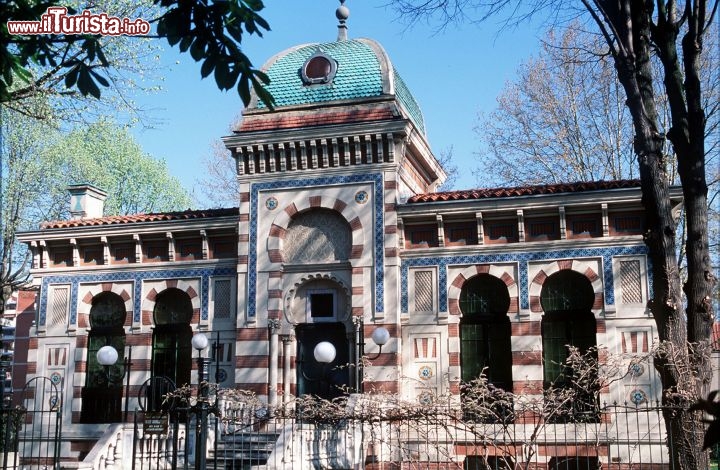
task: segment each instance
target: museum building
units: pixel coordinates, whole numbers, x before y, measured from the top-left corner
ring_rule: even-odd
[[[461,385],[484,373],[493,385],[516,394],[540,396],[561,374],[569,343],[584,351],[598,346],[611,355],[634,357],[648,354],[657,335],[647,304],[651,287],[650,267],[643,238],[644,220],[639,181],[604,181],[437,192],[447,176],[430,149],[421,109],[382,46],[372,39],[349,39],[342,18],[337,41],[293,46],[270,59],[263,67],[272,82],[266,87],[275,99],[274,111],[255,96],[232,135],[222,138],[233,157],[240,190],[236,208],[103,217],[104,191],[84,183],[70,188],[71,219],[44,222],[39,229],[18,236],[32,251],[32,278],[38,290],[28,358],[28,375],[48,377],[60,387],[64,396],[63,423],[79,443],[98,434],[97,423],[122,421],[123,381],[114,384],[115,397],[107,398],[107,376],[95,355],[100,347],[110,344],[125,357],[131,348],[132,366],[127,377],[131,415],[141,387],[152,376],[165,376],[179,386],[199,381],[191,343],[192,334],[203,331],[214,343],[210,375],[222,387],[254,391],[270,408],[309,392],[331,398],[347,391],[370,393],[381,391],[428,403],[441,394],[460,395]],[[600,401],[642,404],[659,398],[659,382],[652,367],[642,367],[600,393]],[[316,344],[330,341],[337,353],[334,363],[356,366],[336,369],[326,379],[332,386],[314,381],[323,367],[311,358]],[[382,347],[369,338],[382,327],[390,338]],[[673,189],[673,202],[679,207],[682,194]]]

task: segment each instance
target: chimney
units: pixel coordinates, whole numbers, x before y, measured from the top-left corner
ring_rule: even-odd
[[[71,195],[70,202],[70,209],[71,219],[99,218],[103,216],[104,202],[108,194],[91,184],[84,183],[82,184],[71,185],[67,188]]]

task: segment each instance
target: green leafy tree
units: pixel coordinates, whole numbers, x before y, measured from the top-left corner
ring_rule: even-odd
[[[133,98],[138,94],[159,91],[161,82],[159,59],[162,46],[156,39],[136,37],[107,35],[94,37],[108,66],[103,67],[98,64],[91,65],[91,69],[100,74],[108,85],[103,90],[102,101],[89,94],[82,95],[77,86],[68,88],[65,81],[70,79],[72,67],[53,66],[46,62],[32,59],[28,62],[23,71],[17,72],[2,65],[2,70],[7,76],[7,95],[0,100],[2,106],[39,119],[53,119],[76,123],[90,122],[104,115],[116,115],[122,112],[132,119],[148,119],[135,103]],[[105,12],[110,16],[121,18],[151,18],[157,15],[158,8],[149,0],[95,0],[91,6],[94,13]],[[77,12],[88,5],[82,0],[62,0],[64,5]],[[70,63],[80,57],[80,52],[67,45],[65,63]],[[35,36],[13,36],[17,41],[28,40]],[[9,42],[7,46],[10,52],[19,51],[18,47]],[[46,106],[37,106],[41,99],[45,101]],[[0,30],[7,26],[4,22]]]
[[[0,248],[1,261],[0,272],[0,310],[12,291],[23,285],[28,279],[28,262],[26,250],[16,243],[16,232],[23,230],[36,229],[39,221],[63,219],[69,215],[69,196],[66,189],[69,184],[83,182],[91,183],[107,191],[109,195],[105,205],[105,215],[114,215],[187,209],[193,203],[177,179],[171,176],[164,161],[155,159],[143,151],[126,129],[105,120],[63,134],[51,121],[42,121],[4,108],[0,114],[2,144],[0,174],[0,195],[2,244]]]
[[[104,12],[95,10],[104,6],[115,16],[145,19],[156,25],[156,33],[145,36],[165,38],[171,46],[177,46],[181,52],[188,52],[195,61],[202,63],[200,72],[203,78],[213,75],[219,89],[228,90],[235,87],[245,104],[249,103],[251,86],[269,106],[273,102],[271,96],[261,86],[269,81],[266,75],[253,67],[251,61],[242,51],[240,46],[245,34],[255,34],[261,37],[263,31],[269,30],[269,25],[258,13],[264,6],[261,0],[235,0],[225,1],[203,0],[184,1],[176,0],[154,0],[143,8],[132,8],[133,2],[119,2],[127,8],[115,8],[112,2],[64,2],[60,0],[18,0],[4,5],[0,12],[0,103],[14,103],[44,93],[62,94],[79,92],[83,96],[101,97],[101,89],[115,84],[114,70],[122,56],[108,54],[117,40],[111,40],[107,36],[50,34],[36,35],[14,35],[9,32],[8,21],[38,21],[49,7],[66,6],[70,16],[88,9],[97,14]]]
[[[649,307],[657,325],[661,346],[654,362],[663,386],[664,416],[668,434],[676,437],[669,448],[674,469],[693,469],[708,468],[707,453],[703,452],[703,426],[701,413],[689,409],[690,405],[707,394],[712,376],[711,359],[711,338],[714,315],[712,304],[715,281],[709,245],[706,140],[709,110],[718,104],[706,102],[703,74],[715,72],[702,67],[706,36],[713,33],[712,24],[717,14],[718,1],[696,0],[677,1],[587,0],[564,2],[553,0],[393,0],[399,11],[415,21],[436,14],[444,25],[460,20],[481,21],[501,15],[507,24],[516,24],[529,17],[543,15],[551,21],[562,21],[570,17],[580,18],[603,38],[607,53],[612,59],[616,79],[624,93],[633,126],[633,150],[637,160],[647,224],[645,239],[653,269],[653,289]],[[670,157],[675,160],[684,198],[686,278],[683,282],[678,264],[676,239],[677,225],[670,202],[667,170]],[[669,119],[665,120],[658,106],[659,93],[667,99]],[[654,57],[660,63],[660,68],[653,68]]]
[[[2,237],[0,275],[0,311],[4,310],[5,302],[13,291],[26,282],[28,277],[26,251],[16,244],[15,235],[18,230],[30,228],[30,220],[40,221],[46,213],[42,201],[51,176],[57,173],[58,168],[51,162],[43,158],[45,147],[53,143],[57,137],[56,129],[46,121],[38,121],[21,114],[0,108],[0,156],[0,205],[1,215],[0,220]]]
[[[107,120],[101,120],[87,126],[80,127],[67,134],[47,150],[47,157],[59,166],[63,181],[53,186],[49,195],[51,200],[47,207],[52,207],[51,218],[67,216],[67,185],[72,183],[89,182],[109,193],[104,205],[105,215],[120,215],[169,211],[187,209],[192,206],[192,201],[178,180],[170,174],[165,161],[156,159],[144,152],[126,128],[120,127]]]

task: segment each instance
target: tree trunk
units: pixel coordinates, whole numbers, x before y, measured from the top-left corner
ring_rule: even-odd
[[[683,41],[683,72],[677,54],[677,36],[679,28],[673,5],[666,11],[664,2],[658,2],[657,24],[653,24],[653,8],[651,3],[626,1],[621,3],[603,2],[606,23],[611,26],[617,43],[614,48],[618,79],[626,91],[628,107],[632,115],[635,132],[635,150],[639,162],[643,201],[647,217],[646,242],[652,267],[653,289],[650,307],[656,322],[661,343],[654,363],[661,379],[663,390],[662,400],[670,454],[673,468],[691,470],[708,468],[708,456],[702,449],[704,427],[699,412],[688,412],[689,406],[704,395],[711,376],[710,361],[710,336],[712,325],[710,290],[712,286],[707,233],[707,192],[704,163],[704,117],[701,107],[698,56],[700,43],[696,35]],[[676,152],[686,208],[688,279],[684,287],[688,309],[683,310],[681,282],[676,255],[675,233],[676,225],[670,204],[668,178],[664,171],[664,150],[665,136],[658,132],[652,71],[650,67],[651,50],[654,45],[663,63],[665,86],[671,111],[672,127],[668,135]],[[688,35],[692,35],[693,27],[691,23]]]

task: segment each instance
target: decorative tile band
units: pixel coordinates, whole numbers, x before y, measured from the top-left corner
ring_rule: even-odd
[[[77,320],[77,304],[79,285],[83,283],[91,283],[129,281],[133,282],[133,323],[141,322],[142,281],[147,280],[182,278],[200,278],[202,287],[201,300],[201,320],[208,320],[209,291],[208,289],[210,276],[233,275],[237,272],[234,267],[215,267],[217,268],[193,269],[173,269],[153,271],[127,271],[112,273],[86,273],[74,275],[50,276],[43,276],[39,310],[39,325],[45,325],[46,320],[48,287],[52,284],[71,284],[71,292],[70,324],[75,324]]]
[[[257,216],[259,196],[260,191],[346,184],[365,183],[372,183],[374,187],[374,228],[375,272],[375,311],[384,312],[384,242],[383,227],[384,223],[383,206],[383,179],[380,173],[351,175],[276,181],[251,184],[248,281],[248,318],[255,318],[257,313],[257,245],[258,237]]]
[[[409,308],[408,279],[409,267],[438,266],[438,284],[439,311],[448,311],[448,299],[447,270],[448,266],[516,262],[519,266],[519,280],[521,308],[525,310],[529,308],[529,297],[528,262],[556,259],[602,258],[605,293],[605,303],[613,306],[615,302],[613,282],[612,257],[627,255],[643,255],[647,253],[647,248],[643,245],[635,246],[560,250],[556,251],[530,252],[515,252],[502,254],[480,255],[445,256],[403,259],[401,266],[401,311],[407,314]],[[651,266],[648,259],[648,273],[651,273]]]

